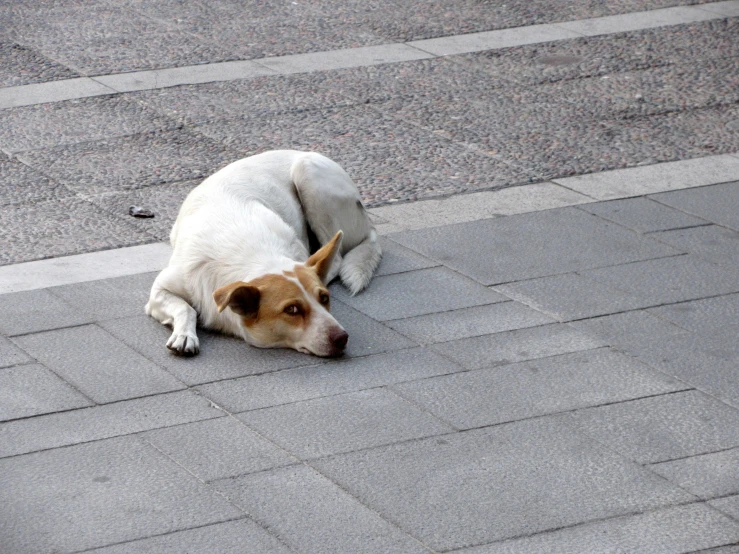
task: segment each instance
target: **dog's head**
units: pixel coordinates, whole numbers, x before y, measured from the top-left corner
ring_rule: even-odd
[[[260,347],[286,347],[319,356],[337,356],[343,352],[348,340],[348,334],[329,312],[330,306],[330,295],[325,283],[336,254],[340,249],[343,234],[340,230],[332,240],[315,253],[303,264],[297,264],[291,269],[278,274],[267,274],[247,282],[238,281],[217,289],[213,294],[219,313],[228,308],[239,316],[242,324],[247,330],[253,344]]]

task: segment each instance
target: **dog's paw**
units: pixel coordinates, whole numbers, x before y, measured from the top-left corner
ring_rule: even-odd
[[[196,335],[188,334],[180,334],[174,331],[167,342],[167,348],[171,350],[176,354],[186,356],[193,356],[199,353],[199,340]]]

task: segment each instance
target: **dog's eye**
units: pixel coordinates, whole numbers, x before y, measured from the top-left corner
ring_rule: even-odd
[[[330,299],[329,295],[326,293],[321,293],[319,297],[319,300],[321,304],[325,305],[329,303]]]
[[[288,306],[284,309],[284,312],[290,315],[298,315],[302,312],[300,308],[297,304],[293,304]]]

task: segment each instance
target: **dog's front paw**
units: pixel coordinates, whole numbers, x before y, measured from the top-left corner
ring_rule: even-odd
[[[179,355],[188,356],[193,356],[199,353],[199,341],[196,335],[190,334],[180,334],[174,331],[167,342],[167,347],[175,353]]]

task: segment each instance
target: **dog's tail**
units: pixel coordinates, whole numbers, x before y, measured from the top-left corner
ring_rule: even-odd
[[[375,230],[371,229],[367,237],[359,244],[344,255],[340,269],[340,277],[344,285],[348,288],[352,295],[356,295],[368,285],[374,273],[378,266],[382,256],[382,251],[377,239],[377,234]]]

